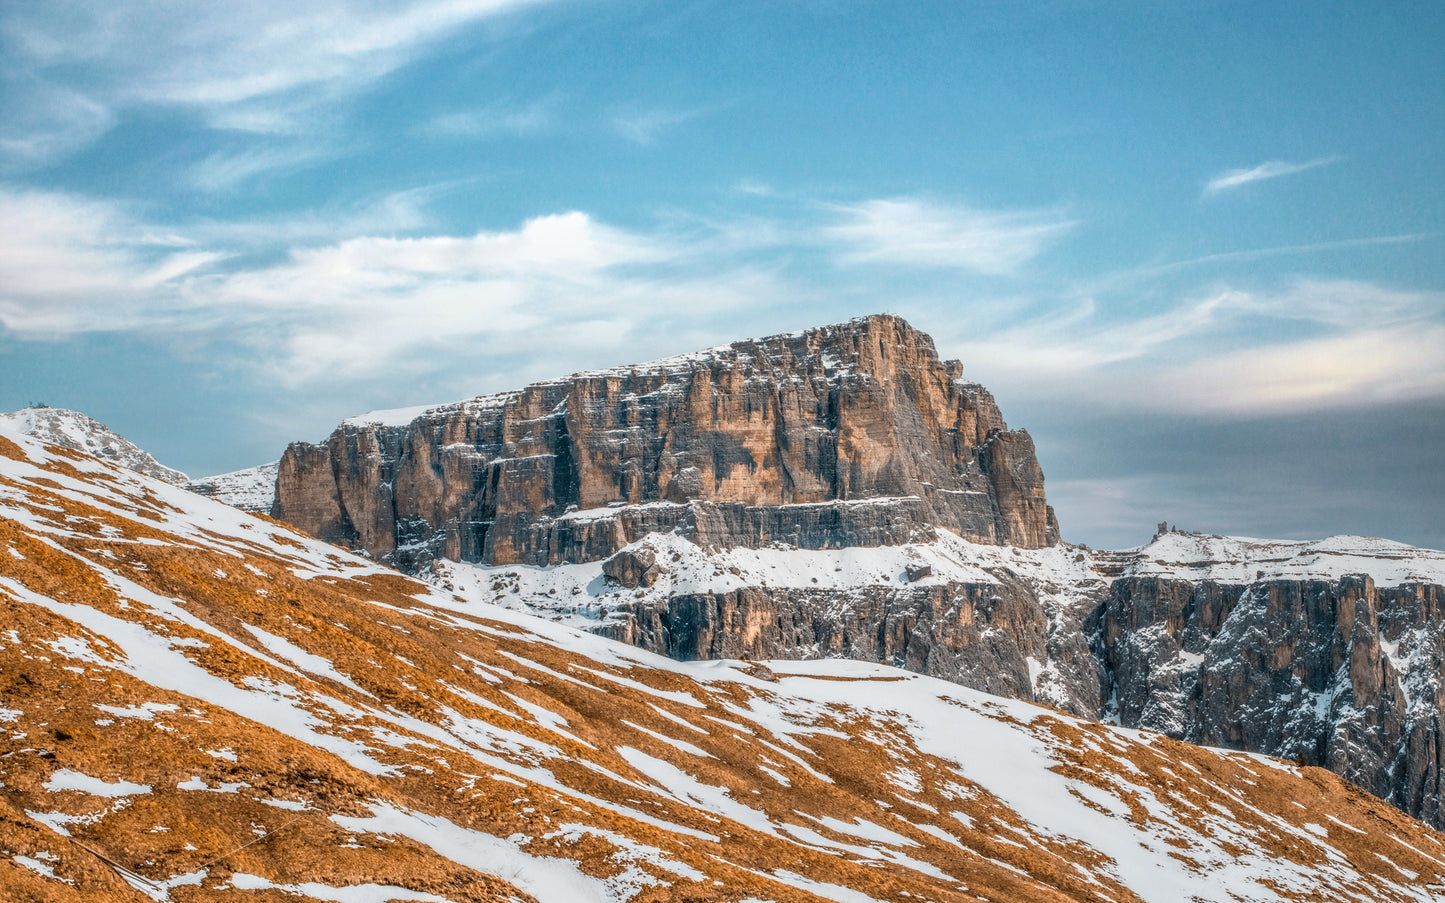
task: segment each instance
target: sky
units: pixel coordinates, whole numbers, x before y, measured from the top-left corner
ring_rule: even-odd
[[[1145,543],[1159,521],[1206,532],[1286,538],[1355,533],[1445,549],[1445,11],[1441,2],[1175,2],[1168,0],[997,2],[475,0],[315,3],[55,0],[0,8],[0,411],[41,403],[84,411],[194,477],[275,461],[291,440],[319,441],[344,417],[374,409],[453,401],[542,379],[887,311],[904,316],[995,394],[1009,424],[1033,436],[1065,539],[1106,548]]]

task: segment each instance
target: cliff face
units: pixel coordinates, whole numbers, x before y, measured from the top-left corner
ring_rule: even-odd
[[[1421,582],[1381,588],[1366,574],[1329,579],[1268,579],[1242,584],[1172,580],[1151,576],[1118,580],[1096,615],[1095,647],[1108,675],[1106,686],[1116,694],[1118,720],[1126,726],[1148,728],[1191,742],[1260,752],[1327,768],[1433,825],[1445,825],[1441,782],[1445,756],[1445,697],[1440,680],[1445,658],[1445,586]]]
[[[939,361],[931,339],[894,316],[874,316],[800,333],[748,341],[653,363],[581,374],[406,416],[353,417],[320,444],[293,443],[281,461],[273,514],[311,533],[415,572],[437,557],[491,564],[547,564],[603,558],[649,532],[678,530],[704,545],[755,546],[782,540],[806,549],[883,544],[930,537],[937,526],[976,542],[1038,548],[1057,542],[1057,527],[1044,495],[1043,478],[1028,433],[1009,431],[991,395],[963,378],[960,363]]]

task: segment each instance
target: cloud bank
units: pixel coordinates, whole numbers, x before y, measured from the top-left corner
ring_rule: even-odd
[[[106,331],[183,335],[221,345],[239,342],[263,379],[292,388],[438,372],[489,360],[517,371],[512,381],[566,372],[583,360],[622,363],[646,354],[684,351],[684,340],[707,344],[756,332],[761,322],[791,328],[872,311],[880,299],[937,336],[941,352],[962,357],[970,376],[1024,399],[1062,399],[1117,410],[1242,415],[1445,397],[1445,295],[1352,280],[1299,276],[1275,285],[1222,284],[1144,309],[1124,307],[1117,298],[1022,293],[1011,305],[957,301],[960,272],[984,283],[1017,273],[1074,224],[1056,213],[989,211],[901,197],[797,208],[793,218],[624,229],[577,210],[538,216],[510,228],[463,235],[427,233],[423,196],[397,195],[335,220],[170,227],[146,221],[124,205],[36,190],[0,189],[0,227],[15,239],[0,247],[0,324],[12,337],[40,339]],[[907,295],[894,290],[901,269],[919,282]],[[400,225],[419,233],[408,238],[384,234]],[[817,266],[834,268],[820,284]]]

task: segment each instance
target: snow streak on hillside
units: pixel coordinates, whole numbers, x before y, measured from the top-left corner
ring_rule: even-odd
[[[473,901],[832,900],[1150,900],[1432,900],[1445,885],[1445,838],[1325,773],[1254,756],[1222,753],[1088,722],[882,666],[831,661],[677,663],[521,612],[466,601],[265,521],[149,478],[16,435],[0,440],[0,728],[0,896],[62,900],[200,900],[258,890],[288,899]]]

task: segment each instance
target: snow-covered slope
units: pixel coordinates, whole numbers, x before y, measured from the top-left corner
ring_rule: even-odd
[[[105,463],[10,433],[0,444],[0,682],[0,782],[0,898],[58,900],[202,900],[263,891],[278,899],[478,901],[920,901],[1433,900],[1445,889],[1445,837],[1321,771],[1189,746],[1151,734],[1100,725],[879,665],[833,661],[680,663],[520,612],[465,601],[263,520]],[[886,575],[901,561],[858,564]]]
[[[150,454],[83,413],[65,409],[44,407],[31,407],[8,413],[0,413],[0,423],[22,434],[89,454],[176,485],[184,484],[189,479],[184,473],[162,465]]]
[[[1445,584],[1445,552],[1419,548],[1379,538],[1339,535],[1312,541],[1271,540],[1171,531],[1159,534],[1149,543],[1136,549],[1117,552],[1093,553],[1101,569],[1114,568],[1129,576],[1156,576],[1179,580],[1211,580],[1224,583],[1249,583],[1257,580],[1296,579],[1337,580],[1350,574],[1365,574],[1384,587],[1411,583]]]
[[[188,490],[250,513],[269,514],[274,500],[279,461],[229,473],[189,481],[184,485]]]

